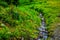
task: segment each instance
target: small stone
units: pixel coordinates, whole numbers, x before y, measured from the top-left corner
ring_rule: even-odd
[[[1,24],[1,26],[6,26],[3,24]]]

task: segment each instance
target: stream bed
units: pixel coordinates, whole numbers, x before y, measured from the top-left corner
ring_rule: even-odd
[[[43,13],[40,13],[41,23],[41,25],[39,29],[40,33],[39,31],[39,36],[37,40],[47,40],[48,37],[47,34],[48,36],[46,28],[45,20],[42,14]]]

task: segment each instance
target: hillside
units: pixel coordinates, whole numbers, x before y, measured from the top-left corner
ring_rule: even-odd
[[[47,40],[51,40],[51,36],[52,38],[56,36],[54,36],[55,34],[56,33],[57,35],[56,31],[57,33],[56,28],[57,30],[60,26],[60,0],[52,0],[54,1],[50,0],[0,0],[0,40],[37,40],[38,36],[39,36],[39,32],[41,32],[37,29],[41,27],[41,17],[39,16],[41,12],[42,14],[43,15],[46,27],[46,29],[48,32],[48,36]]]

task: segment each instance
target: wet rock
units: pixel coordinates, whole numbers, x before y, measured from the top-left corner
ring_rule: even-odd
[[[54,32],[54,36],[55,40],[60,40],[60,27],[58,27]]]

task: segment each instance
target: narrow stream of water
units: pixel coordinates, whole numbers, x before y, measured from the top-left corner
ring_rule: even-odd
[[[40,33],[39,31],[39,35],[38,40],[47,40],[47,36],[48,38],[46,28],[45,20],[42,14],[43,13],[40,13],[41,23],[41,27],[39,29]]]

